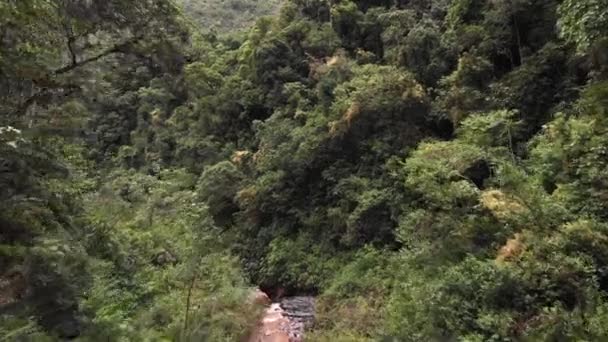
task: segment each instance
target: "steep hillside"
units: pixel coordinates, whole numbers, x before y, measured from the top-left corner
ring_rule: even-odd
[[[27,0],[0,3],[0,334],[5,340],[218,341],[235,341],[246,338],[262,309],[248,298],[256,286],[275,297],[296,295],[309,311],[314,305],[317,319],[307,338],[311,341],[608,341],[608,59],[608,5],[605,0],[287,0],[278,12],[249,24],[261,12],[271,13],[274,4],[246,2],[189,2],[190,13],[200,12],[201,27],[194,26],[173,1],[97,0],[85,1]],[[232,35],[229,30],[248,27]]]
[[[282,0],[177,0],[183,7],[185,14],[192,19],[204,30],[213,29],[219,32],[234,31],[247,28],[253,24],[258,18],[276,13]]]

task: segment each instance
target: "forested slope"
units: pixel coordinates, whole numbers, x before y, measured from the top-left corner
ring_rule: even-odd
[[[76,338],[83,340],[237,340],[248,332],[258,309],[246,300],[252,286],[268,291],[318,295],[317,324],[307,338],[312,341],[374,341],[383,338],[407,341],[604,340],[608,321],[608,207],[608,155],[608,3],[604,0],[389,0],[286,0],[277,14],[257,20],[253,26],[237,34],[216,34],[208,27],[237,27],[201,17],[202,30],[173,1],[94,1],[26,0],[0,3],[0,115],[0,333],[6,340]]]
[[[192,19],[199,29],[206,30],[212,29],[219,33],[232,32],[243,29],[249,28],[258,18],[276,13],[280,7],[281,0],[180,0],[177,2],[183,6],[184,15]]]

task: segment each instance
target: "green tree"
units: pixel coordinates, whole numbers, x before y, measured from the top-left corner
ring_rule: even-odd
[[[574,43],[580,52],[585,51],[600,39],[605,38],[608,33],[606,27],[608,27],[608,3],[602,0],[574,1],[569,0],[562,3],[559,8],[559,14],[560,16],[559,25],[561,36],[570,42]]]

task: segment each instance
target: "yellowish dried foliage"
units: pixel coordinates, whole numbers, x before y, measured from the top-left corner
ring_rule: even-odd
[[[500,248],[496,257],[495,261],[498,263],[502,263],[515,261],[522,253],[525,249],[524,239],[522,233],[516,233],[513,238],[507,240],[506,244]]]
[[[514,217],[522,214],[526,212],[526,208],[522,205],[521,201],[514,197],[499,190],[493,189],[482,192],[480,196],[480,201],[483,207],[491,211],[492,213],[497,219],[502,220]]]
[[[235,153],[234,151],[232,158],[231,157],[232,162],[238,166],[240,166],[251,156],[251,152],[249,151],[236,151]]]

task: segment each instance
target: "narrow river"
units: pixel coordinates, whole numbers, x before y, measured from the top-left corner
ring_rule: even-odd
[[[291,297],[285,297],[278,301],[271,304],[266,310],[261,320],[249,340],[249,342],[299,342],[303,341],[303,337],[306,330],[313,326],[314,320],[314,297],[308,296],[295,296]]]

